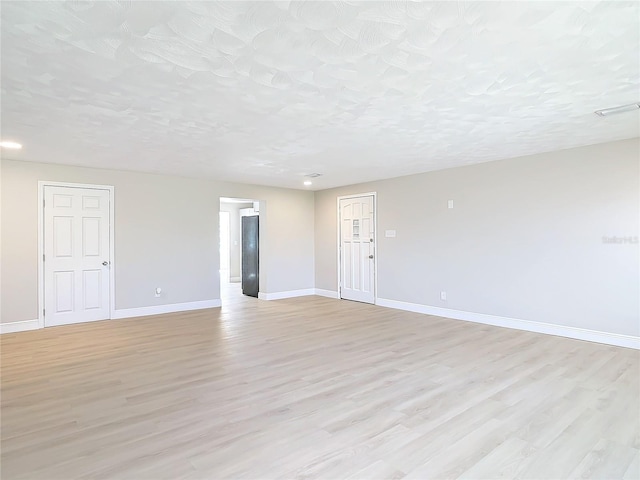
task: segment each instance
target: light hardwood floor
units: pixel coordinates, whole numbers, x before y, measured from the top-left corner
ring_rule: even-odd
[[[2,479],[53,479],[384,478],[430,479],[449,478],[640,478],[640,351],[462,322],[315,296],[269,302],[237,297],[221,309],[59,327],[2,336]]]

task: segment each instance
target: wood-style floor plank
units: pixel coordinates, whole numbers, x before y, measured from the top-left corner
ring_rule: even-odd
[[[267,302],[231,294],[222,308],[149,317],[66,326],[1,336],[1,479],[74,479],[365,478],[415,479],[464,478],[640,478],[640,351],[421,315],[352,302],[310,297]]]

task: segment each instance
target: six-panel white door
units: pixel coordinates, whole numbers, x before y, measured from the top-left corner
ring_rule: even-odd
[[[339,199],[340,229],[340,298],[369,303],[375,303],[374,239],[375,241],[374,200],[373,195],[365,195],[360,197],[344,198]]]
[[[110,190],[53,186],[44,186],[44,326],[51,326],[106,319],[110,318],[110,243]]]

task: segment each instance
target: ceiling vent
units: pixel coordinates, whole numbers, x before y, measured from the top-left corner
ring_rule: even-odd
[[[617,107],[609,108],[595,111],[594,113],[602,117],[633,111],[640,109],[640,103],[632,103],[634,104],[625,105]]]
[[[310,173],[310,174],[303,175],[308,178],[316,178],[322,176],[322,174],[318,173]]]

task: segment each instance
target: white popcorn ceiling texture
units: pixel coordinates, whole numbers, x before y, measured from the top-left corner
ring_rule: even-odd
[[[300,188],[305,173],[318,172],[325,174],[314,182],[315,189],[639,136],[639,115],[633,113],[605,118],[594,116],[594,110],[640,101],[640,2],[609,2],[173,2],[105,1],[91,2],[2,2],[2,135],[24,142],[26,148],[10,157],[27,160],[186,175]]]

